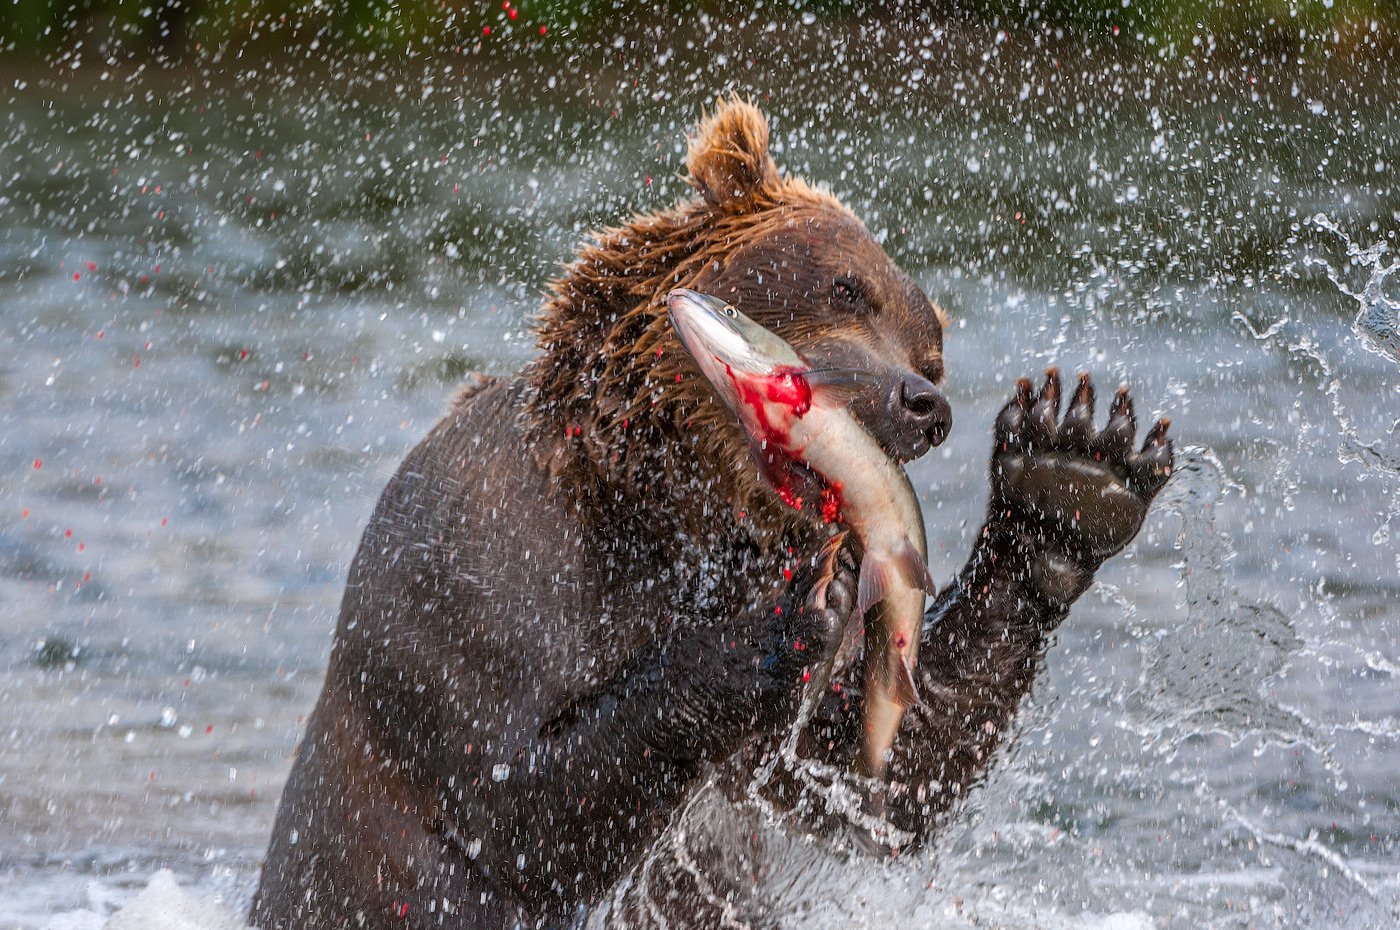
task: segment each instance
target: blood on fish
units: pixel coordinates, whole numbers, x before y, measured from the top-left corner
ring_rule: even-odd
[[[729,364],[724,363],[726,372],[741,402],[752,410],[757,422],[763,433],[761,440],[775,443],[778,448],[789,449],[791,432],[784,426],[773,422],[769,415],[768,404],[785,406],[793,417],[801,419],[811,408],[812,390],[806,378],[796,369],[775,369],[775,374],[760,376],[735,373]]]
[[[792,488],[786,484],[781,487],[777,488],[776,492],[783,501],[795,510],[802,510],[803,506],[803,498],[795,494]]]
[[[829,523],[838,522],[841,518],[841,509],[843,501],[842,494],[842,486],[840,482],[833,482],[823,488],[821,513],[824,522]]]

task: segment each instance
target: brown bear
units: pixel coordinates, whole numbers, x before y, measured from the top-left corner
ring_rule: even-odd
[[[701,123],[687,160],[694,197],[597,234],[552,286],[539,329],[539,355],[515,376],[475,381],[407,458],[382,495],[351,566],[327,676],[285,791],[250,918],[257,928],[576,927],[646,853],[709,768],[791,729],[805,668],[851,611],[854,559],[817,558],[830,531],[817,514],[787,507],[761,484],[740,430],[690,361],[666,320],[665,294],[678,285],[725,297],[818,363],[875,371],[880,381],[852,409],[893,458],[907,462],[943,440],[951,417],[941,393],[943,315],[838,200],[775,168],[765,118],[752,105],[731,99]],[[1104,432],[1092,429],[1093,385],[1083,376],[1062,420],[1059,377],[1052,371],[1038,395],[1024,379],[995,425],[991,510],[968,565],[927,614],[918,672],[926,706],[907,715],[890,769],[889,818],[918,839],[980,773],[1033,678],[1045,641],[1104,559],[1132,539],[1172,463],[1164,421],[1135,453],[1131,403],[1121,391]],[[829,759],[850,761],[859,744],[859,700],[829,701],[813,726]],[[711,926],[701,907],[675,920]]]

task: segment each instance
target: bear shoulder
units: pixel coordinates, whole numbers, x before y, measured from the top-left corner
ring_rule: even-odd
[[[467,374],[449,403],[448,414],[459,414],[465,412],[472,401],[488,388],[502,380],[499,376],[493,376],[475,372]]]

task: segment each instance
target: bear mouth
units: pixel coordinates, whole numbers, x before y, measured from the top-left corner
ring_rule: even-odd
[[[881,436],[876,433],[876,438],[882,448],[889,457],[902,465],[918,459],[943,442],[946,437],[946,431],[941,431],[933,427],[929,427],[921,431],[914,432],[894,430],[892,435]]]

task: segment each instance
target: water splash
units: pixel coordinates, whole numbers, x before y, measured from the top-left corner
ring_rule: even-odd
[[[1269,684],[1286,671],[1293,656],[1306,645],[1292,618],[1274,605],[1249,601],[1231,584],[1226,568],[1235,555],[1231,541],[1215,527],[1215,509],[1227,491],[1244,491],[1228,477],[1221,462],[1208,448],[1190,446],[1179,451],[1176,475],[1162,495],[1162,503],[1180,519],[1179,551],[1185,621],[1174,629],[1159,631],[1145,639],[1139,683],[1130,696],[1130,718],[1140,735],[1161,753],[1170,754],[1184,741],[1210,733],[1222,734],[1235,743],[1251,738],[1260,746],[1304,744],[1334,765],[1325,735],[1298,711],[1285,708],[1267,698]]]
[[[1353,290],[1336,267],[1326,260],[1313,256],[1305,258],[1306,264],[1323,268],[1337,290],[1360,304],[1353,328],[1365,348],[1400,365],[1400,303],[1386,295],[1384,290],[1387,280],[1400,266],[1400,257],[1387,263],[1383,260],[1389,252],[1389,244],[1381,240],[1365,248],[1353,242],[1337,223],[1321,212],[1311,218],[1312,225],[1329,233],[1343,243],[1350,263],[1368,271],[1368,278],[1361,290]]]

